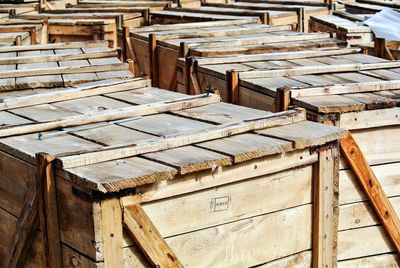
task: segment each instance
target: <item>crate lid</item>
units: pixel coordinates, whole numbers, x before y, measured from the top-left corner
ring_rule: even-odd
[[[46,152],[54,156],[57,172],[65,177],[94,190],[105,192],[113,192],[159,181],[179,178],[186,174],[202,171],[212,173],[220,166],[231,166],[260,157],[323,145],[345,136],[345,132],[341,129],[305,121],[305,110],[298,109],[276,114],[220,102],[219,95],[207,94],[191,96],[151,87],[149,80],[137,78],[128,80],[116,79],[82,85],[62,90],[15,97],[4,98],[0,105],[3,127],[0,131],[0,146],[3,151],[34,164],[36,153]],[[16,120],[6,121],[11,114]]]

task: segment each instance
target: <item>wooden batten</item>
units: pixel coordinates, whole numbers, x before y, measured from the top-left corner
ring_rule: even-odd
[[[237,71],[233,70],[229,70],[226,74],[227,80],[228,102],[235,104],[238,104],[239,102],[239,93],[238,95],[239,89],[239,75]]]
[[[158,71],[159,65],[158,67],[158,62],[157,57],[158,59],[157,50],[157,39],[155,34],[150,34],[149,37],[149,66],[151,66],[150,71],[150,77],[152,80],[152,86],[153,86],[157,87],[159,82],[158,81]]]
[[[62,267],[62,258],[59,226],[58,217],[55,182],[54,169],[52,162],[54,159],[52,156],[38,153],[36,157],[37,162],[36,167],[37,171],[36,172],[38,202],[39,220],[44,243],[44,259],[48,267]]]
[[[349,164],[353,172],[358,179],[364,191],[367,195],[375,211],[386,230],[398,254],[400,254],[400,221],[398,216],[391,203],[387,197],[380,184],[361,151],[357,144],[349,132],[348,137],[340,141],[340,147],[345,159]]]
[[[314,165],[314,180],[313,191],[314,205],[315,203],[313,218],[314,222],[313,231],[313,257],[312,261],[313,267],[336,267],[337,240],[338,228],[337,224],[338,218],[338,204],[335,197],[339,192],[339,173],[335,172],[338,168],[339,162],[339,155],[337,151],[333,150],[319,152],[319,163]],[[336,175],[325,177],[327,174],[332,174],[332,173]]]
[[[124,224],[128,232],[138,245],[143,253],[145,254],[152,265],[162,267],[183,267],[181,263],[165,241],[139,204],[124,207]]]

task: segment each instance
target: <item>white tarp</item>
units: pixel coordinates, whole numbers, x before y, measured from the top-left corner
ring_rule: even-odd
[[[400,12],[395,11],[389,8],[386,8],[381,11],[365,21],[363,23],[367,24],[374,33],[377,38],[383,38],[387,40],[396,41],[400,41]]]

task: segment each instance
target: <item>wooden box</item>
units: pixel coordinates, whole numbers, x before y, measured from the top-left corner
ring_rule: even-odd
[[[350,49],[291,52],[244,56],[240,58],[197,58],[197,79],[217,90],[225,83],[225,93],[220,94],[229,96],[229,101],[246,106],[260,109],[280,111],[292,105],[306,109],[308,120],[341,127],[350,130],[376,175],[395,209],[399,212],[400,206],[397,197],[400,193],[398,181],[400,177],[400,121],[399,116],[400,62],[386,60],[358,53],[359,49]],[[342,163],[340,170],[339,199],[340,206],[338,244],[338,267],[362,267],[364,263],[374,267],[397,267],[400,263],[383,228],[358,184],[346,164]]]
[[[344,131],[338,128],[305,121],[306,113],[301,108],[276,114],[220,102],[217,94],[190,96],[151,87],[149,80],[118,80],[114,79],[73,88],[21,97],[8,98],[0,104],[3,127],[0,131],[0,171],[1,177],[0,224],[0,262],[29,267],[40,267],[47,263],[51,267],[149,267],[158,265],[162,267],[252,266],[261,265],[265,267],[288,266],[335,266],[336,252],[338,160],[337,139],[344,137]],[[302,133],[293,140],[288,133]]]
[[[27,15],[18,15],[13,17],[17,19],[32,20],[48,20],[48,39],[50,43],[63,42],[90,41],[93,40],[105,40],[109,42],[109,47],[116,49],[118,46],[123,47],[123,39],[119,39],[118,36],[123,34],[123,27],[138,27],[142,25],[144,20],[141,12],[129,13],[75,13],[70,13],[66,10],[64,14],[52,13],[43,13]]]
[[[281,50],[285,51],[327,46],[343,46],[342,41],[337,41],[330,38],[328,33],[302,33],[290,31],[293,27],[289,25],[275,26],[270,26],[257,23],[259,18],[230,21],[191,23],[184,24],[151,26],[140,28],[130,28],[132,50],[130,54],[137,64],[137,70],[151,77],[154,85],[164,88],[186,93],[182,86],[186,85],[184,70],[180,70],[177,65],[178,56],[217,56],[237,54],[249,54]]]
[[[134,76],[129,70],[128,64],[122,63],[118,60],[118,52],[107,47],[107,42],[101,41],[96,42],[85,42],[59,43],[43,45],[23,46],[0,47],[0,91],[6,91],[37,88],[43,90],[59,87],[66,87],[86,82],[93,82],[99,80],[111,78],[124,77],[130,78]],[[12,94],[22,94],[21,91],[16,91]]]
[[[315,32],[328,32],[332,34],[337,38],[341,40],[347,41],[349,46],[362,45],[368,45],[374,40],[374,36],[371,30],[368,26],[359,24],[366,18],[360,15],[355,15],[343,12],[334,12],[334,15],[326,15],[312,16],[309,23],[309,27],[310,31]]]

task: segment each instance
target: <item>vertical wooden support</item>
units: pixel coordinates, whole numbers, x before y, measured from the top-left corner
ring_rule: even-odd
[[[185,61],[185,67],[187,83],[187,94],[193,95],[200,94],[201,90],[200,85],[197,79],[196,72],[196,63],[192,57],[187,57]]]
[[[319,152],[319,162],[313,165],[313,236],[312,259],[313,268],[329,268],[336,267],[338,222],[338,211],[339,159],[337,147]]]
[[[392,205],[381,186],[379,182],[360,149],[350,133],[349,131],[347,138],[341,139],[340,144],[341,151],[343,156],[346,160],[367,197],[378,217],[382,223],[394,247],[400,256],[400,221],[398,216]]]
[[[360,54],[361,53],[365,55],[368,55],[369,53],[368,48],[364,47],[363,48],[362,46]]]
[[[48,154],[38,153],[36,156],[36,180],[38,199],[39,220],[44,243],[44,257],[48,267],[57,268],[62,266],[62,258],[60,238],[59,222],[58,220],[55,178],[54,173],[54,168],[52,162],[54,158]]]
[[[304,32],[305,26],[304,27],[305,23],[305,11],[303,7],[300,7],[298,11],[298,32]]]
[[[122,209],[118,198],[114,198],[101,201],[102,225],[103,231],[104,268],[124,267],[123,248],[123,242],[122,219]]]
[[[34,26],[31,30],[30,34],[31,40],[31,45],[33,45],[37,44],[37,37],[36,26]]]
[[[20,46],[22,45],[22,36],[20,35],[18,35],[15,40],[15,45]]]
[[[43,22],[43,24],[41,34],[41,44],[47,44],[48,42],[49,35],[48,32],[48,19],[44,19]]]
[[[129,67],[129,69],[132,74],[135,74],[135,63],[133,59],[129,59],[127,60]]]
[[[192,70],[192,62],[190,57],[185,57],[185,66],[184,81],[186,88],[186,94],[190,94],[191,89],[190,82],[190,74]]]
[[[157,50],[157,42],[155,33],[151,33],[149,36],[149,55],[150,77],[152,81],[152,86],[154,87],[158,87],[159,83],[158,73],[158,69]]]
[[[276,92],[275,103],[275,112],[280,112],[289,110],[291,94],[290,93],[291,91],[289,87],[285,86],[286,87],[278,88]]]
[[[374,43],[374,48],[375,56],[382,58],[385,58],[385,39],[381,38],[375,38]]]
[[[183,266],[156,228],[142,208],[139,204],[124,207],[124,224],[128,233],[154,267],[166,268],[183,267]]]
[[[270,17],[268,12],[265,12],[261,14],[261,20],[262,24],[264,24],[269,25],[270,23]]]
[[[147,9],[143,10],[144,26],[148,26],[151,25],[151,20],[150,11],[148,7]]]
[[[187,42],[181,42],[180,44],[179,57],[183,57],[185,58],[189,56],[189,46]]]
[[[229,103],[238,104],[239,104],[239,74],[237,71],[233,70],[228,70],[226,73],[226,82],[227,84],[226,89],[227,87],[228,101]]]
[[[16,10],[14,9],[10,9],[8,13],[9,13],[9,18],[15,18],[16,16]]]

